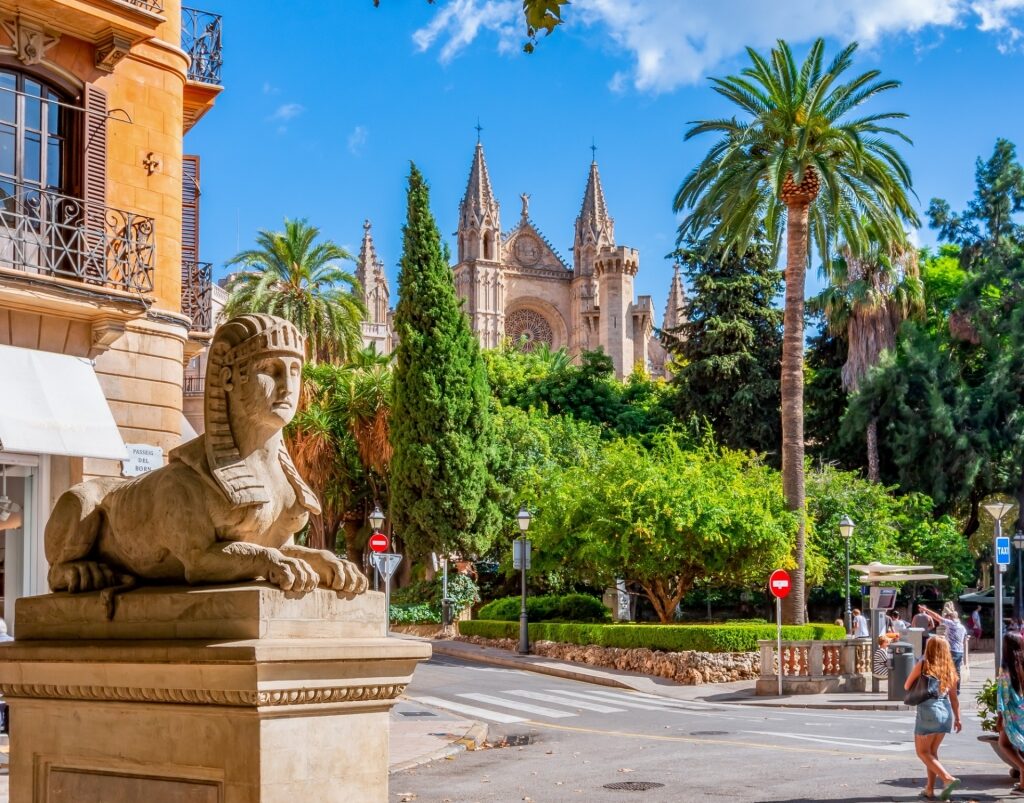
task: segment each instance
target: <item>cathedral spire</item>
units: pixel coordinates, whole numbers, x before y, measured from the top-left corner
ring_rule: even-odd
[[[609,217],[596,159],[591,162],[587,183],[579,216],[576,222],[576,245],[583,245],[589,241],[601,246],[614,244],[614,221]]]
[[[678,262],[674,265],[674,271],[666,306],[663,322],[661,328],[665,332],[670,332],[686,321],[685,302],[685,293],[680,276],[680,266]]]
[[[374,283],[374,274],[378,264],[378,260],[371,232],[372,225],[368,219],[363,224],[364,233],[356,267],[356,277],[362,288],[364,300],[368,297]]]
[[[477,259],[500,260],[501,240],[499,205],[495,200],[484,155],[482,143],[477,141],[465,194],[460,205],[458,233],[459,243],[459,261]]]

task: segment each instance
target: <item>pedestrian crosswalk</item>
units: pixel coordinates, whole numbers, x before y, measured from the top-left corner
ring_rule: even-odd
[[[508,689],[491,693],[469,692],[453,694],[450,698],[421,695],[409,696],[411,701],[484,720],[502,724],[522,722],[533,717],[549,719],[564,719],[578,716],[584,712],[607,714],[625,713],[636,710],[693,712],[693,704],[637,692],[618,692],[603,690],[572,691],[564,689],[546,689],[540,690]]]

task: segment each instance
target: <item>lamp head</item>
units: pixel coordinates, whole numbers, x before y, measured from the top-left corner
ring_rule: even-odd
[[[841,534],[844,539],[849,540],[853,533],[855,526],[854,522],[848,515],[844,515],[839,523],[839,529]]]
[[[982,506],[986,511],[995,521],[999,521],[1016,506],[1011,502],[996,500],[987,503]]]
[[[374,531],[378,531],[380,529],[384,522],[385,517],[378,505],[375,504],[375,506],[369,517],[370,524]]]
[[[532,519],[531,515],[524,505],[522,505],[517,515],[517,521],[520,531],[524,533],[528,531]]]

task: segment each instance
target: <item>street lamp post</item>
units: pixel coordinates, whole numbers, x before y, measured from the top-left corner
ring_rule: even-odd
[[[377,503],[372,511],[369,515],[368,519],[372,529],[373,534],[378,533],[384,522],[385,518]],[[379,572],[374,568],[374,591],[378,591],[378,582]]]
[[[855,527],[854,523],[848,515],[844,515],[839,524],[839,529],[842,537],[845,543],[845,554],[846,560],[845,567],[845,622],[846,630],[848,634],[852,632],[852,616],[850,596],[849,590],[850,586],[850,541]]]
[[[993,501],[982,506],[995,521],[993,550],[994,590],[994,668],[997,675],[1001,668],[1003,628],[1003,598],[1002,567],[996,562],[996,543],[1002,535],[1001,522],[1002,518],[1013,508],[1013,504],[1005,501]]]
[[[1014,603],[1014,617],[1019,626],[1024,616],[1024,583],[1024,543],[1024,534],[1018,529],[1013,538],[1013,543],[1017,553],[1017,588]]]
[[[519,654],[529,654],[528,618],[526,601],[527,597],[527,582],[526,575],[530,546],[530,541],[525,537],[531,522],[531,515],[525,506],[521,506],[516,519],[521,532],[519,540],[519,561],[521,572],[521,600]]]

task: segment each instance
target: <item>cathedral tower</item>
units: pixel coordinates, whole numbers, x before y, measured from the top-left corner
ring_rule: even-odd
[[[614,223],[608,213],[596,159],[591,164],[580,213],[576,220],[573,250],[573,276],[570,294],[570,315],[571,321],[570,352],[575,355],[582,350],[596,348],[600,343],[598,335],[598,308],[600,304],[600,291],[595,272],[598,256],[603,248],[614,246]]]
[[[356,268],[356,277],[362,289],[363,302],[366,308],[366,317],[362,325],[364,347],[373,346],[379,354],[390,354],[392,347],[389,320],[389,290],[386,279],[383,262],[378,258],[372,236],[370,220],[366,220],[363,225],[364,233]]]
[[[504,337],[505,319],[505,284],[502,266],[503,255],[499,208],[493,194],[482,145],[478,139],[472,163],[466,191],[460,206],[457,240],[458,262],[453,271],[457,294],[466,301],[466,312],[483,348],[496,348]]]

